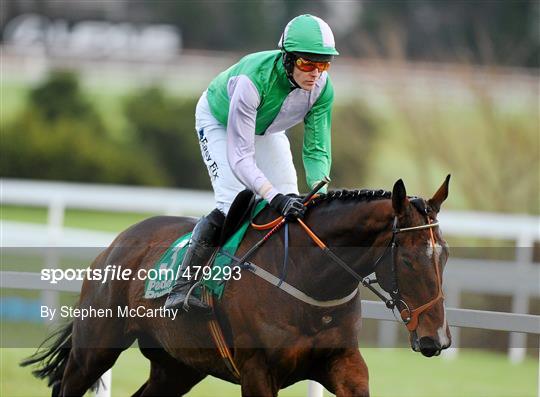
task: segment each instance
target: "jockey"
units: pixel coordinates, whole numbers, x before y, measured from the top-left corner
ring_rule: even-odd
[[[336,51],[333,33],[326,22],[312,15],[301,15],[291,20],[286,26],[278,45],[279,49],[250,54],[217,76],[201,96],[196,108],[196,129],[203,159],[207,167],[215,195],[216,207],[209,215],[201,218],[193,230],[191,241],[176,282],[165,303],[165,309],[181,308],[194,282],[194,277],[182,277],[194,266],[203,266],[209,259],[217,244],[223,222],[232,202],[238,193],[247,187],[269,202],[270,206],[289,219],[302,218],[305,208],[298,197],[297,178],[286,130],[304,120],[303,160],[308,186],[312,187],[329,174],[331,163],[331,113],[334,91],[327,71],[334,56],[340,54]],[[204,311],[210,308],[203,302],[190,294],[184,308],[191,306]]]

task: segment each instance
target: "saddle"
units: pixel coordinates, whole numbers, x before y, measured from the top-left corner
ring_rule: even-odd
[[[213,256],[213,266],[220,275],[220,269],[231,264],[233,257],[249,226],[251,218],[264,209],[266,203],[257,201],[254,193],[248,190],[243,190],[235,199],[224,222],[219,240],[219,251]],[[156,262],[153,267],[159,273],[159,269],[171,269],[175,275],[186,252],[192,232],[184,234],[174,241]],[[147,279],[145,286],[145,298],[149,299],[158,298],[166,294],[171,290],[175,278],[166,272],[154,280]],[[212,277],[202,284],[217,297],[221,298],[224,288],[224,282],[218,277]]]
[[[219,240],[219,247],[223,246],[228,240],[246,221],[250,220],[251,215],[257,202],[255,194],[250,189],[245,189],[236,196],[231,206],[224,222],[224,223]]]

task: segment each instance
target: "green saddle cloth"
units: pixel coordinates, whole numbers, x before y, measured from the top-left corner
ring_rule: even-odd
[[[145,284],[145,298],[152,299],[160,297],[169,293],[174,284],[174,278],[185,254],[192,234],[191,232],[182,236],[175,241],[159,259],[148,273],[148,277]],[[233,259],[222,252],[225,252],[230,255],[235,254],[250,224],[250,220],[247,220],[226,242],[214,258],[211,276],[203,278],[202,285],[219,298],[222,296],[227,279],[226,274],[223,269],[231,265]],[[255,207],[252,214],[251,219],[257,216],[268,203],[262,199]]]

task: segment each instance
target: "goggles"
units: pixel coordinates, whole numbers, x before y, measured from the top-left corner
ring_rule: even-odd
[[[330,67],[330,62],[316,62],[304,59],[300,57],[296,59],[295,64],[297,68],[303,72],[311,72],[316,69],[321,73],[329,69]]]

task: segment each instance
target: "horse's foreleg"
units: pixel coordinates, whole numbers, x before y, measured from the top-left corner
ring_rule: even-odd
[[[278,389],[262,354],[262,353],[253,356],[245,362],[243,364],[241,368],[241,393],[242,397],[273,397],[277,396]]]
[[[167,396],[178,396],[184,395],[189,392],[192,388],[203,379],[206,375],[200,373],[191,368],[181,364],[169,365],[158,362],[152,362],[150,376],[144,388],[139,389],[139,393],[134,396],[158,396],[162,397]]]
[[[344,350],[329,357],[324,370],[319,372],[316,380],[323,384],[327,389],[338,397],[369,397],[369,379],[367,366],[358,349],[344,349]]]
[[[150,376],[146,383],[131,397],[156,396],[177,396],[187,394],[191,388],[204,379],[206,375],[178,361],[169,355],[165,350],[157,348],[149,348],[139,347],[142,353],[151,363]],[[146,335],[139,337],[139,342],[140,346],[151,345],[156,345],[157,342],[153,341]]]

